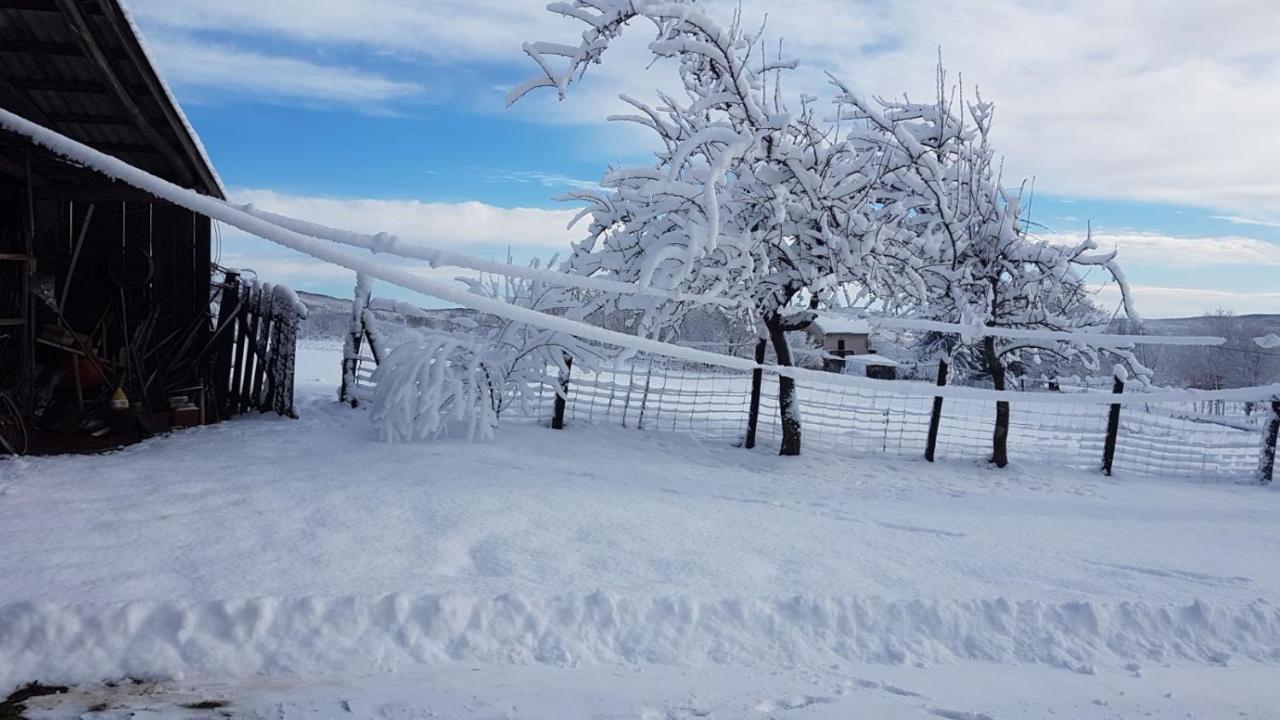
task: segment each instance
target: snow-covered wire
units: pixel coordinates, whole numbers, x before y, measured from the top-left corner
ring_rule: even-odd
[[[500,317],[628,349],[739,370],[762,370],[782,376],[882,389],[902,396],[968,398],[979,400],[1091,404],[1130,404],[1208,400],[1256,400],[1261,396],[1280,396],[1280,384],[1220,391],[1181,390],[1176,392],[1065,396],[1059,393],[1011,392],[959,386],[938,387],[833,374],[789,366],[758,365],[752,360],[699,350],[601,328],[586,323],[517,306],[427,278],[334,248],[330,243],[292,231],[256,217],[222,201],[179,186],[4,109],[0,107],[0,127],[20,134],[64,157],[172,203],[296,251],[395,285]]]
[[[395,235],[386,233],[365,234],[332,227],[263,210],[251,204],[233,206],[260,219],[301,234],[371,251],[375,253],[426,261],[433,267],[456,267],[513,277],[556,283],[560,286],[627,295],[633,294],[680,302],[737,308],[741,303],[728,297],[670,291],[662,288],[592,276],[586,276],[478,258],[454,251],[404,241]]]
[[[1123,347],[1135,345],[1202,346],[1220,346],[1226,343],[1226,339],[1218,336],[1159,336],[1098,333],[1079,331],[1059,331],[996,327],[987,326],[980,323],[972,324],[954,323],[932,320],[884,317],[835,311],[825,311],[832,314],[840,314],[864,320],[873,326],[896,330],[923,331],[953,333],[970,338],[991,336],[1012,339],[1078,342],[1100,347]]]

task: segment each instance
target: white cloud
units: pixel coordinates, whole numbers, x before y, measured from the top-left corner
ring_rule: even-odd
[[[322,65],[295,58],[262,54],[222,44],[210,44],[188,38],[166,36],[149,44],[157,55],[167,78],[176,85],[201,88],[212,88],[258,98],[321,101],[346,105],[378,105],[390,101],[419,95],[424,90],[420,85],[394,80],[354,68]]]
[[[260,244],[267,242],[252,239],[224,226],[221,231],[234,241],[234,250],[223,252],[218,263],[224,267],[250,273],[265,281],[284,284],[294,289],[333,294],[349,295],[355,284],[355,273],[346,268],[289,251],[277,252],[272,248],[265,248]],[[442,267],[432,268],[424,263],[383,256],[379,261],[423,278],[440,281],[452,281],[460,277],[476,277],[479,273],[466,269]],[[412,291],[390,293],[391,287],[387,286],[380,289],[378,294],[413,295]],[[425,298],[418,296],[425,306]]]
[[[542,0],[436,0],[413,2],[399,0],[210,0],[131,0],[130,6],[145,25],[193,31],[233,32],[249,36],[286,38],[314,44],[357,46],[388,53],[453,60],[507,58],[519,53],[520,45],[531,31],[547,32],[560,25],[545,9]]]
[[[1126,266],[1193,267],[1225,265],[1280,266],[1280,245],[1252,238],[1233,236],[1203,237],[1176,237],[1163,234],[1146,232],[1093,232],[1093,238],[1103,250],[1118,249],[1120,262]],[[1084,233],[1055,233],[1044,237],[1055,244],[1074,245],[1084,239]]]
[[[409,241],[465,251],[467,246],[551,248],[561,251],[568,250],[569,242],[581,238],[580,230],[570,230],[567,226],[577,211],[573,209],[551,210],[536,208],[502,208],[476,201],[453,203],[425,202],[410,199],[398,200],[298,196],[261,189],[233,189],[230,194],[236,203],[252,203],[261,209],[335,227],[369,233],[388,232]]]
[[[529,208],[502,208],[478,202],[428,203],[412,200],[397,200],[300,196],[259,189],[232,189],[230,198],[236,203],[253,203],[257,208],[334,227],[368,233],[389,232],[407,241],[450,249],[490,259],[504,260],[509,247],[517,261],[536,256],[544,258],[568,252],[570,241],[580,239],[580,232],[565,227],[576,211]],[[346,296],[354,284],[353,271],[294,252],[225,225],[218,226],[222,252],[217,260],[225,267],[252,269],[260,278],[303,290]],[[431,279],[442,280],[477,276],[474,271],[448,267],[433,268],[422,262],[382,255],[377,260]],[[429,305],[437,304],[420,295],[381,284],[377,293]],[[343,248],[356,254],[363,250]]]
[[[804,63],[792,86],[797,91],[823,91],[822,69],[831,69],[866,93],[930,95],[933,87],[932,63],[940,46],[950,68],[998,104],[995,141],[1007,158],[1008,177],[1037,176],[1040,191],[1057,194],[1159,201],[1215,208],[1269,222],[1280,222],[1280,135],[1270,131],[1271,118],[1280,116],[1280,49],[1273,32],[1280,24],[1280,4],[1267,0],[1239,0],[1227,8],[1211,3],[1170,3],[1163,0],[1054,2],[939,3],[934,0],[742,0],[748,25],[768,16],[768,36],[784,38],[788,52]],[[257,38],[280,38],[322,51],[327,47],[355,47],[424,64],[423,78],[460,66],[520,68],[498,74],[505,83],[536,70],[519,49],[525,40],[573,41],[581,28],[545,12],[543,0],[434,0],[430,2],[319,0],[132,0],[144,25],[188,34],[209,30]],[[622,90],[651,98],[654,86],[671,87],[671,66],[650,69],[638,50],[652,29],[638,24],[628,47],[609,54],[568,102],[556,103],[547,92],[514,112],[555,122],[598,124],[619,105],[613,97]],[[739,0],[707,0],[711,11],[727,19]]]
[[[1262,313],[1273,314],[1280,310],[1280,292],[1238,292],[1225,290],[1137,285],[1130,286],[1143,317],[1154,318],[1183,317],[1198,316],[1218,308],[1226,308],[1239,314]],[[1105,307],[1119,306],[1119,292],[1115,285],[1100,288],[1097,299]]]

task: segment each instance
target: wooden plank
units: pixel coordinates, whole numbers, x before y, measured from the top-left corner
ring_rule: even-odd
[[[224,419],[229,416],[229,382],[232,352],[234,348],[233,321],[228,324],[228,319],[234,316],[239,300],[240,281],[238,273],[228,271],[219,306],[218,322],[220,334],[213,339],[217,346],[214,355],[214,361],[211,372],[213,399],[206,401],[214,412],[210,414],[216,419]]]
[[[250,308],[253,307],[255,291],[252,287],[245,285],[241,291],[241,304],[236,314],[236,335],[234,353],[234,364],[229,388],[230,408],[231,415],[239,415],[246,410],[244,399],[240,392],[242,385],[248,339]]]
[[[254,294],[249,307],[247,341],[248,339],[248,351],[245,360],[245,368],[240,389],[240,395],[246,409],[259,409],[259,404],[257,395],[253,393],[253,384],[256,373],[256,366],[263,364],[263,358],[259,351],[258,334],[262,312],[263,292],[260,286],[254,290]]]
[[[259,322],[257,330],[257,345],[261,353],[261,357],[255,368],[254,379],[251,388],[251,394],[255,399],[258,409],[263,410],[270,408],[269,399],[263,397],[263,393],[267,380],[267,374],[270,364],[271,351],[270,342],[273,327],[274,309],[274,295],[267,295],[264,291],[259,308]]]

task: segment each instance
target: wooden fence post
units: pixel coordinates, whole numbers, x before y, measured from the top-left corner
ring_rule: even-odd
[[[651,383],[652,375],[652,361],[650,359],[647,372],[642,398],[637,429],[644,430],[644,422]]]
[[[750,401],[746,435],[744,444],[747,449],[751,449],[755,447],[758,424],[763,377],[763,370],[758,367],[752,371],[752,379]],[[765,338],[759,338],[755,348],[755,361],[757,365],[761,365],[765,362],[766,346]]]
[[[556,396],[554,403],[554,411],[551,428],[559,430],[564,428],[564,418],[567,395],[569,391],[569,387],[573,358],[565,355],[565,369],[560,373],[559,377],[560,389]]]
[[[1104,474],[1108,476],[1112,475],[1113,466],[1118,436],[1121,408],[1120,403],[1115,403],[1110,406],[1102,467]],[[1113,394],[1123,394],[1125,385],[1123,367],[1117,365],[1116,369],[1113,388]]]
[[[1268,484],[1273,481],[1277,454],[1277,441],[1280,436],[1280,400],[1275,400],[1270,403],[1271,411],[1271,416],[1265,436],[1262,455],[1259,466],[1258,477],[1261,484]]]
[[[933,403],[927,439],[927,444],[925,455],[927,461],[934,462],[943,406],[943,396],[935,396]],[[948,379],[948,366],[945,360],[939,360],[936,383],[938,387],[945,387]]]
[[[212,414],[218,421],[230,417],[231,392],[230,387],[232,356],[235,338],[232,332],[235,324],[230,319],[239,304],[240,281],[238,272],[226,271],[224,280],[218,315],[218,323],[222,334],[214,340],[218,343],[213,369],[213,375],[215,379],[215,396],[212,400]]]

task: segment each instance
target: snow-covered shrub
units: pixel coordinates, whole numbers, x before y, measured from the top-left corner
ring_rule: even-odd
[[[486,353],[484,341],[471,340],[442,333],[420,335],[397,346],[389,352],[372,375],[376,386],[371,418],[380,439],[390,442],[408,442],[447,437],[474,439],[491,439],[497,427],[499,404],[504,382],[497,367]]]
[[[468,323],[462,332],[411,333],[413,338],[386,352],[372,378],[376,387],[372,419],[379,436],[389,442],[408,442],[447,437],[492,439],[503,412],[517,406],[527,414],[532,411],[529,402],[544,385],[560,386],[571,357],[579,367],[593,367],[604,354],[601,348],[585,343],[574,336],[495,317],[491,323]],[[459,278],[476,294],[547,313],[561,313],[581,303],[570,291],[535,280],[484,276],[477,279]],[[378,324],[368,317],[371,332]],[[536,260],[530,264],[536,268],[543,264]]]

